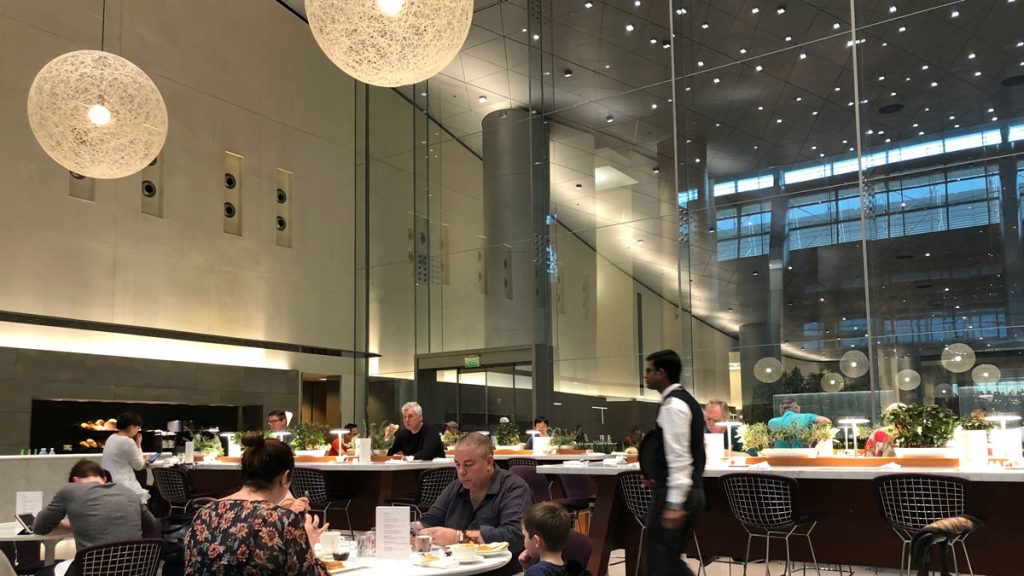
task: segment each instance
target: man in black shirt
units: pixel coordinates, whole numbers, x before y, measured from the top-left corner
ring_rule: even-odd
[[[394,441],[388,452],[389,455],[396,455],[412,456],[417,460],[430,460],[445,456],[444,448],[438,430],[423,422],[422,409],[417,402],[408,402],[402,406],[403,423],[405,428],[394,432]],[[395,429],[389,429],[389,434]]]

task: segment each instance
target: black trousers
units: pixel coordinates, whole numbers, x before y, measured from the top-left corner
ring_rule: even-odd
[[[697,523],[702,515],[705,505],[702,488],[691,489],[684,505],[685,515],[681,527],[674,530],[668,530],[663,527],[661,518],[666,500],[667,488],[663,486],[655,486],[652,491],[652,498],[647,517],[643,559],[646,563],[648,576],[693,576],[693,572],[687,567],[680,557],[684,546],[693,535]]]

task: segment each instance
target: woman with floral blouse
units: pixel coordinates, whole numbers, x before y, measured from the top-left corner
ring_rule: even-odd
[[[242,487],[236,493],[202,508],[196,516],[185,542],[185,574],[194,576],[221,575],[225,576],[251,575],[327,576],[328,572],[322,562],[315,557],[313,548],[328,525],[318,528],[318,518],[310,514],[304,516],[276,504],[288,498],[294,458],[290,448],[278,440],[266,439],[259,433],[247,433],[241,442],[245,449],[241,461]]]

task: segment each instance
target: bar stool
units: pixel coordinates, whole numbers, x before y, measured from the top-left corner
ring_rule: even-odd
[[[348,529],[350,536],[354,538],[354,534],[349,514],[349,507],[353,498],[347,494],[331,495],[328,491],[326,474],[321,470],[309,468],[296,467],[292,471],[292,494],[296,497],[308,497],[311,510],[321,511],[321,523],[326,522],[328,509],[334,508],[343,512],[345,516]]]
[[[815,569],[820,576],[820,568],[817,562],[810,535],[817,523],[826,516],[821,513],[799,513],[799,486],[795,479],[773,475],[749,473],[724,474],[720,479],[725,490],[732,513],[748,534],[746,553],[744,560],[744,575],[749,562],[752,538],[766,538],[765,568],[768,575],[770,543],[773,538],[785,541],[786,555],[785,574],[791,574],[790,545],[789,541],[791,536],[801,536],[807,539]],[[806,562],[802,570],[806,574]]]
[[[420,475],[418,481],[417,494],[410,496],[389,498],[384,501],[388,504],[394,506],[410,506],[416,519],[429,509],[447,486],[456,479],[456,469],[452,467],[443,467],[426,470]]]
[[[891,474],[877,477],[873,480],[876,503],[881,516],[901,540],[901,558],[900,573],[910,574],[911,560],[910,548],[915,535],[928,525],[942,519],[966,515],[966,497],[968,482],[961,478],[937,475],[919,474]],[[945,544],[953,552],[954,568],[958,571],[955,544],[960,544],[967,562],[968,570],[973,573],[965,541],[970,532],[966,532],[949,539]]]
[[[173,517],[175,509],[180,510],[180,515],[187,515],[190,508],[197,504],[204,504],[216,500],[209,494],[198,494],[194,493],[191,480],[186,472],[180,468],[174,467],[152,467],[151,471],[160,496],[167,502],[170,508],[168,517]]]
[[[646,520],[652,497],[652,492],[646,484],[642,473],[638,471],[626,471],[617,475],[619,487],[622,493],[624,503],[627,509],[641,527],[639,548],[635,571],[637,576],[639,574],[644,545],[644,540],[646,533]],[[694,533],[694,540],[698,556],[698,574],[707,574],[696,533]]]

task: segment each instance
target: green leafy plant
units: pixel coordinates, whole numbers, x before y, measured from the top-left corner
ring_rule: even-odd
[[[551,428],[551,434],[552,438],[550,444],[553,447],[559,447],[576,448],[578,437],[578,432],[572,432],[557,428]]]
[[[209,455],[215,455],[220,456],[224,454],[222,444],[218,436],[209,432],[198,432],[193,435],[194,450],[196,454]]]
[[[389,450],[394,442],[394,434],[387,435],[386,432],[390,425],[390,421],[385,421],[381,424],[371,423],[365,428],[368,430],[368,437],[371,441],[371,450],[377,451],[382,450]]]
[[[894,445],[900,447],[918,447],[937,448],[944,447],[952,437],[960,420],[952,410],[939,405],[924,406],[912,404],[893,408],[884,415],[884,422],[895,429]]]
[[[508,422],[504,422],[499,425],[495,433],[495,438],[498,445],[507,446],[518,445],[520,442],[520,432],[515,423],[510,420]]]
[[[743,424],[737,428],[738,435],[745,449],[762,450],[772,447],[773,443],[770,430],[766,422],[756,422],[758,423]]]
[[[290,444],[295,448],[301,450],[316,450],[327,446],[327,441],[326,439],[329,427],[325,425],[313,422],[302,422],[292,428],[293,439]]]
[[[230,442],[241,447],[242,439],[245,435],[251,431],[244,432],[240,431],[234,433],[231,437]],[[267,430],[263,430],[254,432],[261,432],[265,440],[273,437],[272,436],[271,431]]]
[[[468,433],[462,432],[454,434],[448,433],[444,433],[440,434],[442,443],[446,448],[451,448]]]
[[[961,419],[960,425],[963,430],[983,430],[988,431],[993,428],[993,424],[985,420],[968,416]]]
[[[822,443],[835,443],[835,437],[838,433],[838,429],[833,427],[829,424],[821,423],[816,423],[811,426],[804,428],[801,432],[804,441],[802,442],[807,446],[816,446]]]

